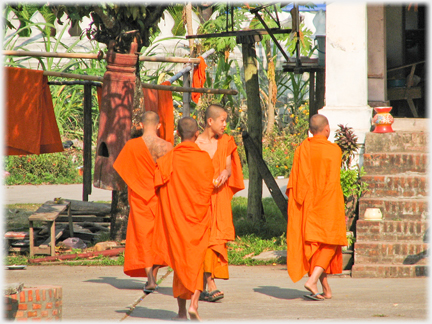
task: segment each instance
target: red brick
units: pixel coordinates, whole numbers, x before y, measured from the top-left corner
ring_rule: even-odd
[[[16,294],[11,294],[13,295],[9,295],[7,299],[8,299],[8,302],[13,303],[18,300],[18,295]]]
[[[41,316],[43,317],[47,317],[49,315],[48,311],[41,311]]]
[[[35,309],[40,309],[43,307],[41,306],[43,305],[39,304],[34,303],[32,306],[33,311]]]
[[[49,297],[51,300],[52,296],[52,289],[50,289],[48,290],[49,294]]]
[[[31,302],[33,301],[33,293],[32,295],[33,291],[32,290],[28,290],[28,301]]]
[[[21,310],[27,310],[27,304],[25,303],[21,303],[18,305],[18,309]]]
[[[27,312],[27,316],[28,318],[32,317],[36,317],[38,313],[37,311],[29,311]]]
[[[21,291],[20,294],[20,301],[21,303],[25,303],[26,302],[25,291]]]
[[[50,302],[48,304],[47,302],[45,309],[52,309],[53,308],[53,304],[54,303]]]
[[[46,291],[44,288],[42,291],[42,298],[44,302],[46,299]]]
[[[57,309],[53,309],[52,311],[52,315],[54,316],[58,315],[58,310]]]
[[[24,317],[24,312],[22,311],[17,311],[15,316],[16,318],[20,318]]]
[[[39,289],[36,289],[35,291],[36,297],[36,301],[40,301],[41,299],[40,293]]]

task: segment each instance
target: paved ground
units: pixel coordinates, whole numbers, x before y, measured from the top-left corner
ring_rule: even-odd
[[[56,197],[61,197],[76,200],[82,200],[83,184],[69,184],[67,185],[30,185],[8,186],[3,186],[3,204],[32,203],[43,203],[49,200],[52,200]],[[92,192],[89,196],[89,201],[111,201],[112,193],[111,191],[92,187]],[[277,179],[276,181],[284,195],[285,193],[288,179]],[[247,197],[248,180],[245,180],[245,189],[237,193],[235,196]],[[263,197],[272,197],[265,184],[264,183],[263,186]]]
[[[217,280],[218,287],[225,292],[225,299],[214,303],[200,302],[199,311],[202,318],[209,321],[270,320],[362,320],[366,321],[383,320],[428,320],[427,290],[428,286],[428,279],[356,279],[348,277],[343,278],[332,276],[330,280],[334,295],[332,299],[318,302],[305,300],[302,296],[308,292],[303,287],[306,277],[296,283],[292,283],[288,276],[285,266],[230,266],[230,281]],[[121,266],[77,266],[50,265],[46,266],[28,266],[26,270],[5,270],[6,282],[22,282],[28,287],[40,285],[60,285],[63,291],[63,321],[108,320],[116,321],[169,320],[176,315],[177,307],[176,301],[172,296],[172,273],[161,284],[158,292],[147,296],[135,308],[130,316],[126,316],[128,306],[134,304],[143,294],[141,289],[145,281],[124,275]],[[165,274],[167,269],[161,269],[160,274]]]

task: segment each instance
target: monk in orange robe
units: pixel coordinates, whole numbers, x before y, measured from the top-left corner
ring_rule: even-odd
[[[212,195],[212,222],[209,246],[206,253],[206,257],[204,263],[204,288],[208,288],[200,295],[200,300],[213,302],[224,297],[224,293],[217,289],[214,278],[229,280],[228,263],[227,242],[231,241],[235,239],[235,230],[233,225],[231,203],[233,195],[238,191],[244,189],[244,185],[241,164],[234,138],[224,133],[226,125],[227,113],[222,106],[213,104],[207,108],[205,115],[206,124],[204,130],[198,137],[196,143],[200,148],[208,153],[212,160],[215,171],[214,176],[214,189]]]
[[[199,132],[197,122],[192,117],[184,117],[178,123],[178,132],[181,138],[182,142],[166,155],[157,160],[157,167],[154,180],[157,195],[159,199],[158,212],[155,225],[154,248],[159,257],[163,255],[166,263],[174,270],[173,293],[178,302],[179,310],[177,319],[187,319],[187,313],[192,320],[199,320],[198,309],[198,302],[200,294],[203,289],[203,263],[209,240],[211,220],[211,215],[210,211],[214,169],[209,155],[194,144]],[[186,303],[187,299],[191,299],[190,306],[186,313]]]
[[[311,117],[309,129],[313,136],[305,140],[296,150],[286,193],[288,197],[287,254],[287,267],[289,275],[293,282],[298,282],[307,272],[309,277],[304,286],[312,294],[304,296],[309,299],[321,301],[333,297],[326,274],[342,273],[342,254],[341,247],[347,245],[343,194],[340,182],[340,173],[342,152],[338,145],[328,141],[330,130],[328,121],[325,116],[317,114]],[[323,292],[318,293],[318,279],[321,283]]]
[[[140,126],[143,128],[143,136],[129,140],[125,145],[118,156],[113,166],[128,186],[128,197],[130,208],[126,237],[124,269],[125,274],[132,277],[147,277],[148,281],[144,288],[144,292],[148,293],[153,292],[156,288],[156,283],[157,267],[152,272],[152,267],[154,264],[154,254],[152,246],[155,214],[157,209],[157,197],[155,193],[154,182],[154,174],[156,167],[156,160],[164,155],[173,148],[172,144],[160,138],[156,135],[158,130],[161,126],[158,115],[152,111],[148,111],[144,113],[142,122]]]

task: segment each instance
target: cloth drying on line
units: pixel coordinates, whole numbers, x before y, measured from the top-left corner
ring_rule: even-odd
[[[199,60],[200,58],[200,64],[199,64],[195,67],[194,68],[193,74],[192,87],[197,88],[203,88],[206,79],[206,75],[205,71],[207,67],[207,66],[204,59],[200,55]],[[192,92],[191,97],[192,100],[196,103],[198,103],[198,101],[202,94],[200,93]]]
[[[43,71],[11,67],[5,67],[6,85],[6,155],[23,155],[62,152],[63,148],[56,120],[47,76],[43,76]]]

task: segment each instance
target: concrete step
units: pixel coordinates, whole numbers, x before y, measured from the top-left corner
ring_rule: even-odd
[[[427,220],[428,214],[428,198],[399,198],[387,197],[371,198],[361,197],[359,203],[359,220],[364,220],[364,216],[366,208],[380,208],[384,220],[401,220],[422,221]]]
[[[429,118],[405,118],[407,117],[400,118],[396,117],[394,118],[394,122],[392,125],[392,129],[396,132],[402,131],[413,132],[421,132],[419,131],[429,132],[430,126],[430,122]]]
[[[381,175],[398,174],[406,172],[427,173],[428,171],[428,153],[412,153],[400,152],[394,153],[365,153],[363,156],[363,163],[364,171],[368,174]]]
[[[397,221],[385,220],[381,221],[361,220],[356,221],[356,241],[359,243],[366,241],[370,241],[377,242],[375,241],[398,242],[411,241],[426,242],[428,238],[426,232],[429,226],[428,222],[424,221]]]
[[[402,152],[411,152],[413,153],[428,152],[428,141],[429,133],[416,131],[415,132],[405,131],[400,132],[386,133],[374,133],[372,132],[366,133],[365,142],[365,153],[379,153]]]
[[[352,278],[408,278],[423,277],[428,276],[428,267],[425,265],[399,265],[377,264],[370,264],[366,265],[358,264],[354,264],[351,271]]]
[[[425,198],[428,196],[428,177],[422,173],[401,173],[403,174],[387,175],[365,175],[360,179],[368,184],[368,190],[364,193],[363,197],[369,198],[388,197],[401,197],[410,198],[408,197]]]
[[[419,265],[423,265],[428,264],[428,253],[427,251],[428,247],[427,243],[415,241],[401,242],[365,241],[367,242],[356,242],[354,245],[354,264],[380,264],[403,265],[410,265],[414,264]]]

